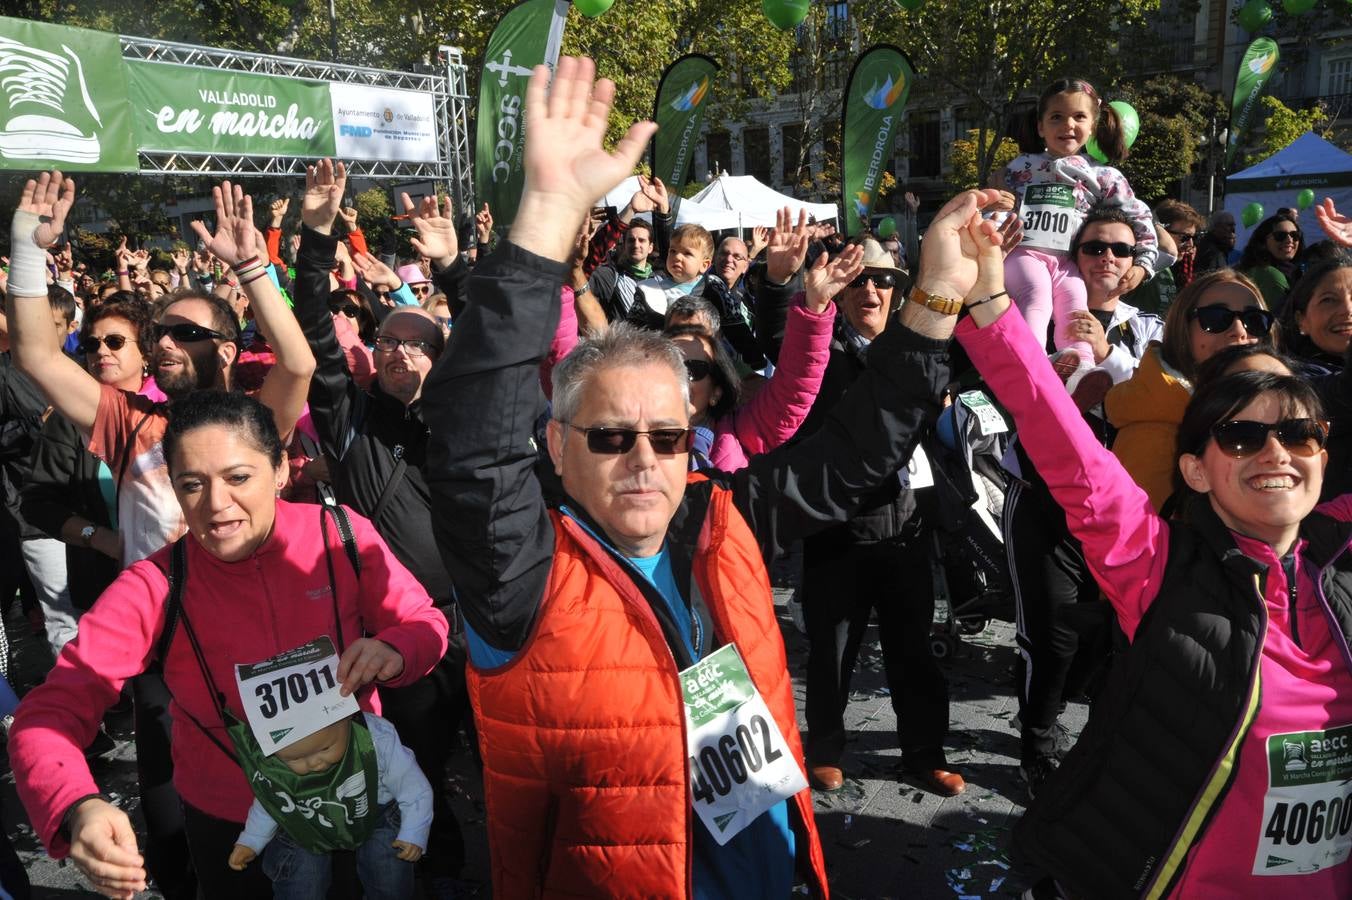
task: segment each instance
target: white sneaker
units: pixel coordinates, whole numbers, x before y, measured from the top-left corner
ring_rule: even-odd
[[[0,134],[0,156],[12,159],[48,159],[78,163],[95,163],[100,157],[100,143],[96,135],[86,135],[63,117],[72,73],[78,82],[79,98],[94,121],[102,125],[101,119],[91,100],[79,57],[67,47],[62,46],[67,56],[28,46],[10,38],[0,37],[0,87],[6,95],[8,110],[19,113],[7,120]]]

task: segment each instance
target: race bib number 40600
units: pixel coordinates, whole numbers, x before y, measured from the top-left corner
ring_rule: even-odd
[[[1318,731],[1270,735],[1267,747],[1269,785],[1264,803],[1262,829],[1253,868],[1253,875],[1283,875],[1306,874],[1343,863],[1352,851],[1352,724]]]
[[[264,755],[269,755],[332,723],[357,712],[359,708],[354,696],[341,697],[336,676],[338,658],[331,640],[324,636],[260,662],[235,666],[237,686],[248,723]]]
[[[685,703],[692,802],[695,810],[719,845],[723,845],[764,812],[804,789],[808,785],[776,722],[755,687],[735,646],[730,643],[680,673]]]

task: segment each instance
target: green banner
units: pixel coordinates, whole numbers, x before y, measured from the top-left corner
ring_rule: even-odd
[[[1263,89],[1276,68],[1279,58],[1278,44],[1270,38],[1260,37],[1252,42],[1246,50],[1240,62],[1232,99],[1232,109],[1229,126],[1229,135],[1224,165],[1229,169],[1256,108]]]
[[[119,41],[115,35],[83,29],[50,25],[0,16],[0,90],[4,94],[0,107],[0,169],[36,170],[54,168],[66,170],[135,171],[138,166]]]
[[[568,0],[525,0],[506,13],[489,39],[480,80],[475,162],[475,190],[478,203],[488,202],[496,225],[509,227],[514,219],[523,184],[524,112],[526,86],[534,66],[544,63],[552,68],[557,60],[569,5]]]
[[[327,83],[134,60],[126,60],[128,91],[134,113],[137,139],[143,150],[191,153],[243,154],[252,156],[331,157],[336,153],[329,87]]]
[[[651,171],[677,194],[688,178],[690,162],[699,139],[709,94],[719,70],[718,64],[710,57],[700,54],[687,54],[677,59],[667,67],[659,83],[653,117],[659,128],[652,142]]]
[[[894,136],[907,102],[914,72],[909,60],[901,50],[892,45],[876,45],[863,53],[856,62],[845,87],[842,119],[841,166],[843,204],[845,211],[847,235],[858,235],[869,228],[869,216],[887,165],[893,156]]]

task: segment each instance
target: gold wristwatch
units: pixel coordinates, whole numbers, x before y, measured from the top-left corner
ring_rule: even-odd
[[[910,293],[908,299],[938,313],[945,315],[958,315],[963,308],[963,300],[947,298],[929,293],[916,286]]]

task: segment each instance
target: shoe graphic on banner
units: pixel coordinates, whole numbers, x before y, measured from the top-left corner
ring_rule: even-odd
[[[78,163],[94,163],[99,160],[101,149],[97,135],[87,135],[65,118],[65,109],[69,89],[78,86],[79,99],[95,122],[102,126],[101,119],[91,100],[80,59],[69,47],[61,45],[66,56],[27,46],[9,38],[0,37],[0,89],[7,104],[8,117],[0,134],[0,156],[10,159],[39,159]]]

